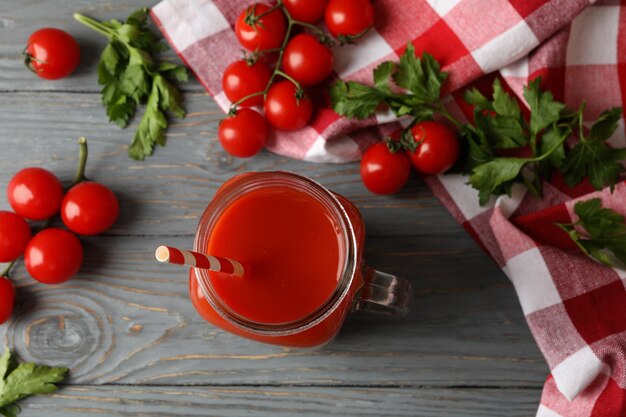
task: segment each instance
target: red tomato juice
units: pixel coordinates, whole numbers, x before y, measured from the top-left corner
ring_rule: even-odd
[[[244,320],[265,325],[279,325],[296,322],[318,311],[334,294],[346,263],[346,241],[344,232],[327,207],[309,193],[294,188],[275,185],[244,193],[229,204],[215,221],[207,241],[207,253],[239,260],[247,267],[245,277],[238,277],[209,271],[210,284],[215,294],[230,313]],[[363,284],[359,272],[352,281],[348,294],[337,308],[318,324],[303,331],[285,335],[256,334],[229,323],[212,308],[199,287],[194,269],[190,271],[190,296],[195,307],[206,320],[230,332],[262,342],[295,347],[311,347],[325,344],[337,333],[350,307],[356,291]],[[357,257],[361,260],[364,231],[361,216],[353,205],[342,197],[338,197],[354,228],[357,239]]]

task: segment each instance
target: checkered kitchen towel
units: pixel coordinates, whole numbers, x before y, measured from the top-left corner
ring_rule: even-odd
[[[514,283],[529,325],[551,369],[537,413],[537,417],[626,417],[626,271],[604,267],[581,255],[554,222],[566,223],[577,220],[572,208],[577,199],[602,198],[605,205],[626,214],[626,182],[618,185],[614,193],[593,191],[586,183],[571,190],[558,178],[544,186],[544,199],[536,200],[521,186],[514,186],[511,196],[494,199],[485,207],[478,206],[476,191],[465,185],[466,178],[455,174],[426,178],[428,185],[455,217],[495,260]],[[370,82],[372,69],[383,60],[397,59],[410,39],[418,52],[425,51],[432,53],[450,74],[447,88],[451,95],[447,106],[461,118],[466,111],[459,89],[496,70],[522,101],[522,86],[540,74],[555,97],[576,109],[583,100],[587,102],[586,117],[593,121],[605,107],[624,106],[626,94],[626,0],[492,0],[375,0],[377,27],[355,45],[335,49],[335,70],[340,78]],[[152,9],[153,17],[168,40],[224,110],[230,106],[221,89],[221,75],[228,64],[241,57],[232,26],[237,14],[253,0],[164,0]],[[398,126],[389,113],[381,113],[365,121],[344,120],[327,108],[319,109],[311,126],[295,133],[276,132],[267,147],[275,153],[316,162],[344,162],[358,159],[365,148]],[[610,141],[617,146],[626,146],[623,122]]]

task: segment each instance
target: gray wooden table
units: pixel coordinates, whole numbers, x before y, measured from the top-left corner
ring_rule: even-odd
[[[548,370],[528,330],[511,285],[492,260],[486,256],[417,178],[413,178],[404,191],[394,197],[378,197],[368,193],[360,182],[357,164],[319,165],[291,160],[265,152],[251,160],[235,160],[222,151],[215,137],[221,111],[195,81],[184,86],[189,116],[169,129],[167,146],[142,163],[129,160],[125,151],[138,120],[126,131],[108,123],[100,102],[95,67],[105,40],[72,20],[75,10],[99,18],[123,18],[146,2],[91,0],[0,0],[0,190],[4,190],[12,174],[24,166],[44,166],[70,183],[77,159],[76,138],[85,135],[90,141],[89,177],[109,185],[121,200],[121,218],[105,236],[84,239],[85,263],[78,277],[61,286],[45,286],[30,279],[21,264],[14,272],[19,300],[13,320],[0,327],[0,340],[25,360],[71,367],[71,377],[57,394],[25,400],[23,416],[222,416],[250,415],[373,416],[533,416]],[[335,343],[319,351],[299,351],[267,346],[237,338],[205,323],[194,310],[187,298],[187,276],[182,269],[155,264],[152,252],[160,243],[190,247],[199,216],[219,185],[230,176],[247,170],[292,170],[310,176],[355,202],[365,217],[367,229],[366,257],[373,266],[410,279],[416,287],[415,306],[408,318],[397,320],[365,315],[350,316]],[[21,51],[30,33],[43,26],[60,27],[76,35],[84,53],[78,71],[68,79],[52,82],[38,79],[22,67]],[[8,208],[2,191],[0,209]]]

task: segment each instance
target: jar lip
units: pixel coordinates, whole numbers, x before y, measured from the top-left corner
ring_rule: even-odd
[[[200,219],[194,239],[194,251],[203,252],[213,226],[225,208],[244,193],[264,187],[291,185],[301,191],[305,190],[309,194],[330,206],[333,216],[342,229],[345,240],[345,258],[343,267],[335,290],[322,305],[308,315],[289,323],[269,324],[256,322],[243,318],[230,310],[213,291],[208,271],[203,269],[194,268],[195,275],[202,293],[212,308],[228,323],[250,333],[268,336],[284,336],[304,331],[320,323],[336,310],[346,297],[354,279],[357,267],[357,247],[355,231],[346,210],[337,197],[329,190],[314,180],[292,172],[284,171],[271,171],[247,173],[234,177],[222,186],[219,191],[219,197],[215,196],[208,205]]]

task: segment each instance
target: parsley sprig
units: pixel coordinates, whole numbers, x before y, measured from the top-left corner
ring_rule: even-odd
[[[188,77],[186,70],[183,66],[155,59],[153,55],[166,50],[168,46],[147,28],[148,8],[143,8],[133,13],[123,22],[113,19],[103,23],[79,14],[74,15],[75,19],[108,38],[109,42],[102,52],[98,66],[98,83],[104,86],[102,90],[102,100],[110,121],[124,128],[135,114],[138,106],[142,104],[146,104],[146,110],[135,133],[128,152],[131,158],[141,160],[153,153],[155,145],[165,146],[165,131],[168,125],[166,113],[170,112],[178,118],[184,118],[186,113],[182,103],[182,96],[173,81],[186,81]]]
[[[556,224],[565,231],[584,253],[594,258],[606,266],[616,266],[614,258],[618,259],[622,264],[626,266],[626,225],[624,217],[619,213],[611,209],[603,207],[600,198],[577,202],[573,209],[579,218],[577,222],[569,224]]]
[[[420,144],[406,144],[410,127],[417,122],[431,118],[437,113],[458,127],[462,145],[465,149],[464,155],[457,164],[456,170],[469,175],[468,183],[478,191],[480,205],[486,204],[492,195],[509,194],[514,183],[524,183],[537,198],[542,196],[542,180],[549,180],[556,171],[562,172],[567,185],[574,186],[586,178],[597,189],[613,187],[625,170],[620,161],[626,159],[626,149],[613,149],[605,142],[615,130],[622,113],[622,108],[614,108],[603,112],[587,133],[583,126],[584,103],[576,112],[567,108],[563,103],[556,101],[551,93],[540,89],[541,77],[531,81],[524,89],[524,96],[530,108],[529,121],[524,117],[517,100],[505,91],[499,80],[494,81],[492,98],[487,98],[475,88],[465,92],[464,99],[474,106],[474,124],[462,123],[445,109],[442,102],[441,89],[447,77],[436,60],[426,52],[418,58],[410,42],[398,63],[387,61],[380,64],[373,72],[373,86],[351,81],[338,81],[329,88],[334,110],[340,115],[362,119],[372,116],[381,105],[387,105],[396,116],[410,116],[413,120],[402,136],[406,148],[412,150]],[[503,150],[531,150],[528,157],[503,157]],[[565,141],[574,134],[578,134],[578,142],[570,148]]]
[[[63,367],[50,367],[33,363],[23,363],[17,364],[11,355],[10,351],[7,348],[5,352],[0,358],[0,415],[7,417],[16,417],[21,411],[21,407],[15,403],[28,396],[40,394],[48,394],[57,390],[56,383],[61,382],[66,376],[68,369]]]

